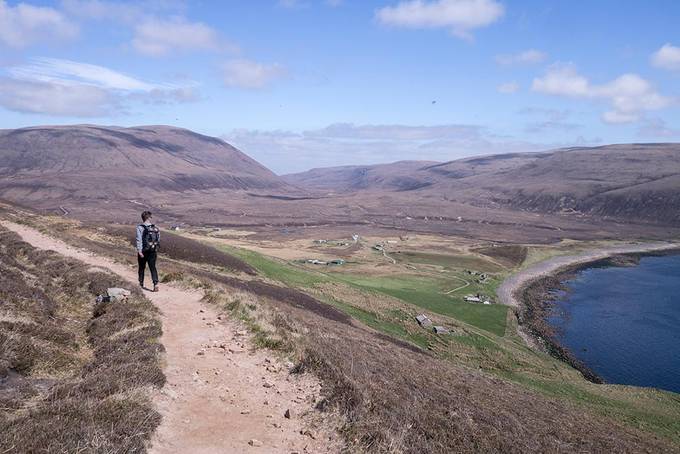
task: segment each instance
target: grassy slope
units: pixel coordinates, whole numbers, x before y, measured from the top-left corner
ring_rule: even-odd
[[[459,269],[454,271],[450,269],[435,278],[419,275],[368,276],[348,273],[326,273],[301,267],[251,251],[221,246],[230,253],[238,256],[269,278],[294,287],[308,288],[320,283],[337,282],[345,283],[366,291],[380,292],[408,303],[442,315],[446,315],[471,325],[476,326],[500,336],[504,334],[508,307],[496,305],[486,306],[466,303],[462,302],[462,296],[469,293],[482,293],[493,295],[500,279],[491,279],[485,284],[473,284],[450,295],[445,295],[443,292],[459,286],[460,281],[451,279],[450,273],[459,276],[463,274]]]
[[[507,308],[502,306],[483,306],[456,302],[441,292],[454,281],[439,277],[409,276],[365,276],[348,273],[323,273],[247,250],[220,246],[241,258],[269,278],[297,288],[309,289],[323,283],[336,282],[348,284],[363,292],[377,292],[397,298],[405,303],[443,315],[443,320],[464,327],[462,335],[445,337],[437,336],[418,328],[412,321],[413,312],[400,308],[384,311],[372,311],[341,301],[330,295],[322,299],[373,328],[430,349],[440,357],[505,378],[546,395],[566,400],[632,425],[680,442],[680,398],[675,394],[657,390],[614,385],[596,385],[588,382],[576,371],[569,366],[547,355],[531,351],[516,335],[513,327],[506,331]],[[494,296],[496,287],[502,280],[502,274],[483,284],[476,284],[454,293],[454,297],[479,292]],[[436,265],[443,266],[446,272],[471,280],[463,272],[441,257],[436,257]],[[554,251],[538,250],[530,253],[530,257],[555,255]],[[421,255],[417,262],[427,263]]]
[[[439,320],[461,328],[460,335],[443,337],[434,335],[418,327],[412,317],[420,308],[393,298],[388,309],[361,305],[342,296],[320,298],[316,287],[327,285],[330,280],[328,276],[244,250],[230,250],[246,260],[270,279],[278,278],[290,286],[301,287],[326,302],[342,309],[347,313],[379,331],[407,339],[416,344],[429,347],[436,357],[446,360],[453,366],[461,366],[481,372],[483,376],[504,378],[530,389],[573,405],[578,409],[585,409],[617,420],[644,431],[664,436],[680,447],[680,400],[677,395],[650,389],[608,385],[595,385],[586,381],[572,368],[546,355],[535,352],[526,347],[516,334],[514,317],[508,317],[508,329],[503,337],[445,316],[438,316]],[[359,289],[372,300],[380,294]],[[598,424],[597,420],[593,420],[590,428]],[[352,368],[354,374],[363,369]],[[576,420],[571,420],[568,425],[576,424]],[[330,361],[341,361],[341,356]],[[353,358],[359,360],[355,351]],[[315,341],[326,339],[322,336]],[[362,367],[370,367],[369,362]]]
[[[365,289],[379,291],[409,303],[439,314],[448,316],[493,333],[502,337],[505,331],[507,307],[499,305],[490,306],[461,302],[460,292],[466,292],[467,288],[450,295],[443,294],[451,285],[451,281],[443,279],[435,279],[426,277],[409,275],[394,275],[375,277],[352,276],[345,278],[350,282]],[[469,293],[477,293],[477,289],[473,288]]]

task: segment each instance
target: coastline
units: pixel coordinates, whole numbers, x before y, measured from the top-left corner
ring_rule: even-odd
[[[602,379],[575,356],[572,352],[557,341],[552,327],[547,323],[546,318],[553,303],[556,299],[555,290],[570,291],[563,283],[582,270],[595,267],[636,266],[642,257],[672,255],[680,254],[680,243],[645,243],[597,249],[574,255],[554,257],[535,264],[509,277],[502,283],[497,292],[500,302],[513,307],[518,321],[518,333],[531,348],[541,350],[569,364],[580,372],[588,380],[595,383],[605,383]]]

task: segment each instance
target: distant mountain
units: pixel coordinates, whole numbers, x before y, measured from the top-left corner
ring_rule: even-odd
[[[312,190],[332,192],[349,192],[366,190],[408,191],[428,186],[432,182],[426,173],[420,172],[421,170],[438,163],[431,161],[402,161],[389,164],[355,166],[346,166],[326,168],[318,168],[300,173],[285,175],[281,177],[289,183]]]
[[[559,149],[540,153],[515,153],[469,158],[442,163],[426,163],[410,162],[371,166],[316,169],[305,173],[285,176],[286,181],[311,190],[346,192],[369,191],[411,191],[409,197],[440,197],[446,200],[477,206],[510,208],[524,211],[602,216],[631,221],[648,221],[666,224],[680,224],[680,144],[662,143],[658,144],[630,144]]]
[[[0,131],[0,198],[21,202],[68,200],[72,203],[79,200],[147,199],[159,193],[213,190],[268,192],[287,192],[293,189],[268,169],[222,140],[198,134],[188,130],[165,126],[147,126],[130,128],[78,125],[74,126],[46,126]]]
[[[481,234],[481,230],[514,228],[523,235],[540,220],[543,226],[531,234],[538,239],[547,228],[559,233],[569,225],[574,236],[583,227],[589,232],[610,232],[613,224],[641,224],[628,230],[649,233],[649,222],[664,226],[680,226],[680,144],[634,144],[562,149],[536,153],[516,153],[467,158],[448,162],[404,161],[388,164],[326,168],[280,177],[222,140],[169,126],[113,127],[80,125],[35,127],[0,131],[0,199],[42,210],[87,219],[116,221],[127,216],[138,216],[139,209],[150,208],[164,218],[191,223],[221,223],[225,225],[291,225],[360,224],[429,231]],[[608,228],[593,227],[606,220]]]

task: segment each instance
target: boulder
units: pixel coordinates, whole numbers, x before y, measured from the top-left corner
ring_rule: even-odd
[[[131,293],[130,291],[122,288],[107,288],[107,295],[110,297],[111,301],[123,301],[127,300]]]

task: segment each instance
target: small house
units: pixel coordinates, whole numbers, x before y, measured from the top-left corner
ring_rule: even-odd
[[[327,262],[316,259],[308,259],[307,262],[308,263],[316,265],[326,265],[327,263]]]
[[[449,329],[443,326],[434,326],[433,329],[434,333],[439,334],[446,334],[450,332]]]
[[[419,324],[419,325],[424,327],[428,327],[432,325],[432,322],[426,315],[423,314],[416,316],[416,320]]]

